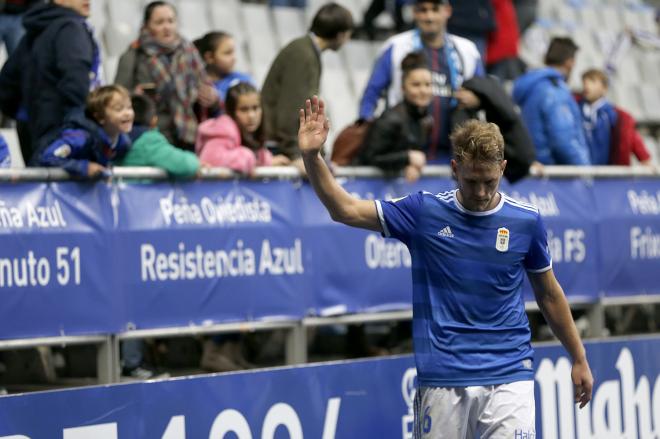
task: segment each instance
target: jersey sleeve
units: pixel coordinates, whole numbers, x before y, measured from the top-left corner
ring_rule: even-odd
[[[379,200],[376,201],[376,207],[384,236],[398,239],[407,244],[413,232],[416,228],[418,215],[422,207],[423,193],[419,192],[420,193],[410,194],[404,197],[387,201]]]
[[[536,222],[533,228],[530,246],[524,260],[524,267],[528,272],[537,273],[541,273],[550,270],[552,267],[552,261],[548,246],[546,230],[540,214],[539,214]]]

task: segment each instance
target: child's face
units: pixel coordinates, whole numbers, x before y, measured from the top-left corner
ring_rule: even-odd
[[[110,102],[104,109],[104,116],[99,122],[109,136],[116,136],[123,133],[127,133],[131,131],[133,125],[134,113],[129,97],[119,93],[115,93]]]
[[[261,124],[262,114],[262,110],[260,102],[260,96],[256,93],[247,93],[239,96],[236,109],[235,118],[238,125],[244,130],[249,133],[255,133]]]
[[[224,75],[233,71],[236,62],[235,49],[235,44],[234,39],[230,37],[226,37],[221,40],[214,52],[210,53],[207,57],[207,63],[213,66],[220,74]]]
[[[432,76],[430,70],[422,68],[410,71],[403,82],[404,99],[408,102],[418,107],[423,108],[427,107],[431,102],[433,96],[432,91]]]
[[[603,83],[602,81],[596,78],[588,78],[583,79],[583,94],[585,99],[589,102],[594,102],[606,95],[607,91],[607,87]]]

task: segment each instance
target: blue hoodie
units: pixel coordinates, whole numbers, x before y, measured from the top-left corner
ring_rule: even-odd
[[[536,159],[543,164],[552,165],[590,165],[589,151],[584,134],[581,113],[561,73],[553,68],[543,68],[531,71],[520,77],[514,83],[513,97],[516,104],[520,106],[523,119],[532,137],[536,150]]]
[[[48,167],[61,167],[71,174],[83,177],[87,176],[89,163],[94,162],[104,166],[123,158],[131,146],[131,141],[127,134],[121,134],[114,145],[100,125],[93,121],[84,117],[82,113],[75,113],[66,119],[64,126],[57,137],[51,140],[40,155],[38,161],[40,165]]]

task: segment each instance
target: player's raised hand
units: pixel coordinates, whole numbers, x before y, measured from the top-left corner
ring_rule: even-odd
[[[300,125],[298,135],[298,144],[303,154],[314,154],[319,152],[327,138],[329,127],[329,122],[325,115],[325,105],[322,99],[318,98],[317,96],[313,96],[311,100],[309,98],[305,103],[305,109],[300,109],[299,112]]]

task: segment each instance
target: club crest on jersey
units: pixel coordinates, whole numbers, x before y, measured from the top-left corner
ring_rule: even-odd
[[[508,228],[500,227],[497,232],[496,249],[501,252],[505,252],[508,251],[509,245],[509,240],[510,234]]]

